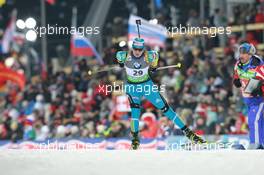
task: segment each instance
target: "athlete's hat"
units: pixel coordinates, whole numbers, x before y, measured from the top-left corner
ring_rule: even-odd
[[[247,43],[244,43],[240,45],[239,48],[239,52],[240,54],[243,53],[241,54],[246,53],[252,55],[253,55],[257,52],[256,51],[255,47],[251,44]]]
[[[132,48],[135,49],[144,49],[144,39],[140,38],[135,38],[133,41]]]

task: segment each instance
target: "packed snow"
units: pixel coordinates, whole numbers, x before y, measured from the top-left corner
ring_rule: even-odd
[[[230,150],[208,151],[168,151],[146,150],[87,150],[83,151],[51,150],[11,150],[0,150],[0,175],[56,175],[60,174],[67,175],[79,175],[83,174],[88,175],[115,175],[119,174],[126,175],[196,175],[237,175],[248,175],[250,174],[259,175],[264,173],[264,151],[254,150]]]

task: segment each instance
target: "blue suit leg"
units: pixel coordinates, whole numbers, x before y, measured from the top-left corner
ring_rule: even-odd
[[[140,108],[141,102],[141,98],[142,94],[139,92],[134,91],[130,90],[126,90],[127,95],[130,103],[131,111],[131,120],[130,125],[132,133],[133,132],[138,132],[139,130],[139,120],[141,111]],[[134,86],[134,85],[129,84],[129,85]]]
[[[162,110],[165,116],[169,118],[175,124],[180,128],[183,128],[185,125],[176,112],[174,112],[172,108],[168,105],[166,101],[161,95],[158,91],[153,91],[153,89],[150,93],[146,93],[144,94],[145,98],[151,102],[156,108]],[[148,83],[152,86],[153,86],[153,84],[152,82]]]
[[[253,105],[249,106],[248,115],[249,132],[250,142],[252,144],[264,144],[264,118],[263,114],[264,110],[264,103],[260,103],[259,105]]]

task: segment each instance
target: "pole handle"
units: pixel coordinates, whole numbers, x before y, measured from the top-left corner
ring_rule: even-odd
[[[141,20],[139,18],[137,21],[136,19],[136,23],[138,32],[138,37],[140,38],[139,25],[141,25]]]

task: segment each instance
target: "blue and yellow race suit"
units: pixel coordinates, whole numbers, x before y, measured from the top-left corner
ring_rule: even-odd
[[[149,70],[157,68],[159,57],[157,51],[144,51],[142,55],[138,58],[133,55],[132,52],[122,51],[118,51],[116,57],[118,62],[124,66],[126,73],[126,78],[127,82],[125,87],[126,93],[128,96],[132,112],[131,125],[131,132],[138,132],[139,128],[139,124],[140,112],[141,101],[143,97],[150,101],[156,108],[162,110],[165,116],[166,116],[176,124],[180,128],[186,127],[179,117],[167,103],[158,91],[157,87],[153,82],[150,77]]]

